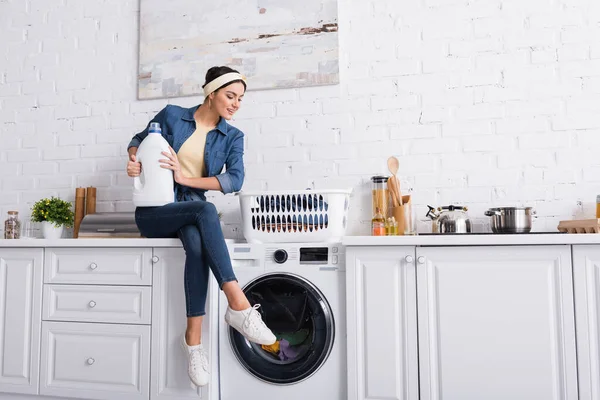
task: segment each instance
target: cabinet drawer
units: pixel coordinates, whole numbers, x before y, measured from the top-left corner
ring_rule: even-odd
[[[151,285],[152,279],[152,249],[147,248],[46,248],[45,258],[44,279],[45,283],[92,284],[135,285]]]
[[[83,322],[126,323],[133,324],[150,324],[151,314],[151,288],[140,286],[99,286],[77,285],[45,285],[44,286],[43,309],[43,320]]]
[[[42,357],[40,394],[45,395],[95,399],[128,400],[149,399],[149,374],[150,326],[117,325],[56,322],[42,322]]]

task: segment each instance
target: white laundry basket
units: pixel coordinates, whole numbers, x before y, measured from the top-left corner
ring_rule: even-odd
[[[249,243],[298,242],[335,242],[345,235],[351,190],[313,190],[283,191],[243,192],[238,193],[243,223],[243,234]]]

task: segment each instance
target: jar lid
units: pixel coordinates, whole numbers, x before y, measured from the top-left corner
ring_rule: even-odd
[[[8,211],[8,213],[7,211],[8,215],[18,215],[18,211]]]
[[[385,183],[388,181],[388,177],[386,176],[372,176],[371,179],[373,183]]]

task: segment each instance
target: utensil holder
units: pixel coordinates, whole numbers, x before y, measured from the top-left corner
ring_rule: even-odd
[[[413,215],[412,210],[411,195],[403,195],[402,198],[403,206],[397,206],[392,208],[392,216],[396,219],[398,226],[398,235],[405,235],[406,229],[409,227],[414,227],[415,221],[412,221]]]

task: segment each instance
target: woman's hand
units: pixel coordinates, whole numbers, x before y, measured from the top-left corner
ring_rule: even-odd
[[[137,161],[137,159],[135,154],[130,154],[129,156],[129,160],[127,164],[127,173],[129,177],[136,177],[140,176],[141,170],[141,163]]]
[[[174,177],[175,182],[181,184],[185,178],[182,173],[181,168],[177,155],[170,145],[169,148],[170,152],[161,152],[169,159],[160,159],[161,165],[162,168],[169,169],[173,171]]]

